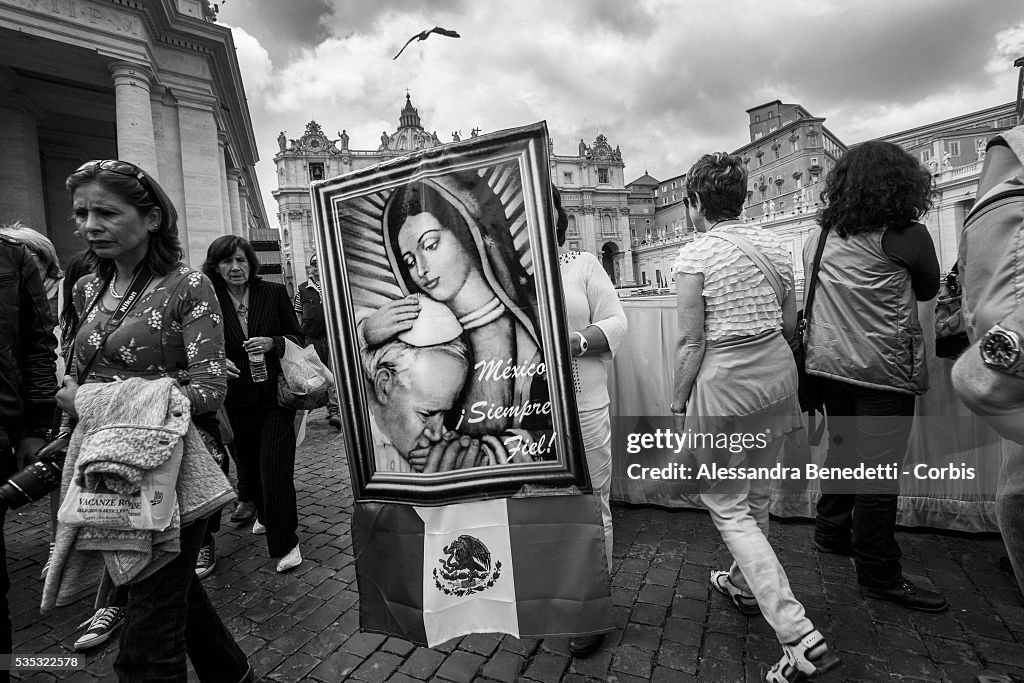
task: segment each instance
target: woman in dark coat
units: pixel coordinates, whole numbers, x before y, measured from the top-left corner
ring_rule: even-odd
[[[302,560],[298,544],[296,495],[293,481],[296,441],[294,426],[295,411],[280,407],[276,390],[286,338],[301,345],[302,337],[287,291],[283,285],[258,278],[259,262],[251,245],[243,237],[223,235],[210,245],[203,270],[213,283],[224,314],[226,356],[239,368],[240,377],[229,380],[225,406],[233,429],[240,501],[253,503],[256,511],[253,534],[266,534],[270,557],[279,558],[276,571],[283,572],[297,567]],[[265,365],[265,380],[257,381],[260,369],[257,362],[255,380],[252,361],[262,357]]]

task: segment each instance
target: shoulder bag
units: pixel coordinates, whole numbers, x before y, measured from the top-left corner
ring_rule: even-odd
[[[798,372],[799,385],[798,397],[802,411],[810,413],[823,412],[823,395],[815,377],[806,373],[804,338],[807,325],[807,319],[814,297],[814,292],[818,277],[820,262],[829,229],[823,229],[816,251],[809,283],[805,309],[798,314],[797,332],[794,340],[790,342]],[[737,235],[719,232],[709,232],[708,235],[725,239],[741,250],[761,271],[775,292],[781,308],[784,297],[784,289],[783,280],[777,270],[760,251],[749,241]]]

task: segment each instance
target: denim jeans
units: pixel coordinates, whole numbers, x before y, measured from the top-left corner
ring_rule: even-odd
[[[997,482],[996,503],[996,510],[999,527],[1021,591],[1024,593],[1024,445],[1004,440],[1002,444],[1002,453],[1001,466]]]
[[[858,580],[861,585],[874,588],[888,588],[898,583],[902,576],[901,551],[895,537],[899,484],[898,479],[866,479],[860,480],[822,480],[815,524],[815,541],[830,547],[852,547]],[[900,468],[905,460],[913,419],[916,397],[912,395],[864,387],[833,380],[822,380],[828,433],[831,439],[824,467],[854,467],[863,462],[866,466],[895,464]]]
[[[153,575],[130,586],[124,626],[121,630],[120,650],[113,666],[121,683],[166,683],[187,681],[187,655],[202,683],[235,683],[244,677],[248,669],[247,659],[218,616],[195,573],[195,565],[207,522],[204,518],[181,529],[181,553]]]
[[[803,605],[795,598],[784,570],[767,539],[769,524],[769,479],[743,479],[710,481],[702,484],[700,495],[702,501],[709,510],[714,523],[733,558],[730,573],[731,581],[746,594],[754,596],[763,615],[775,632],[780,643],[791,643],[812,631],[815,627],[806,616]],[[775,439],[764,448],[748,450],[744,467],[770,467],[775,464],[783,439]]]

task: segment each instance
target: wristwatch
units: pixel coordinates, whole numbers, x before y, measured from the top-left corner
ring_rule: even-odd
[[[579,337],[580,351],[578,356],[582,356],[588,351],[589,345],[587,340],[585,336],[579,332],[574,333]]]
[[[1020,335],[1012,330],[1003,327],[999,324],[995,324],[982,338],[979,348],[982,359],[986,366],[1002,373],[1024,377],[1024,353]]]

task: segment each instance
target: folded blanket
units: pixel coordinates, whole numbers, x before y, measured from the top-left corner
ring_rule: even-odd
[[[142,473],[166,460],[179,440],[184,446],[177,484],[178,518],[166,531],[122,530],[69,526],[58,521],[55,545],[43,590],[42,609],[46,611],[93,594],[105,569],[116,586],[145,578],[164,566],[180,552],[180,528],[221,508],[235,497],[228,481],[205,446],[201,436],[191,421],[189,402],[171,377],[152,380],[133,378],[122,381],[81,385],[75,401],[80,420],[71,438],[62,476],[62,498],[66,493],[72,477],[78,475],[83,489],[104,486],[125,494],[139,491]]]

